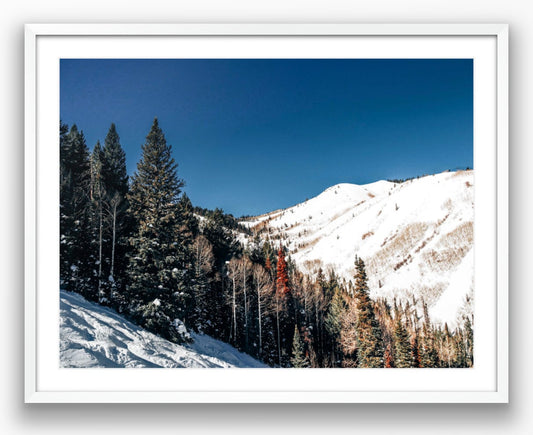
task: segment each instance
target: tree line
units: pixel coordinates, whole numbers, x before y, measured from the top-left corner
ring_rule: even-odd
[[[219,209],[211,210],[194,207],[183,190],[184,181],[178,177],[177,165],[156,117],[142,147],[142,156],[131,179],[127,175],[125,154],[115,125],[111,124],[103,145],[97,142],[90,153],[83,133],[75,126],[60,125],[60,276],[62,288],[80,293],[88,299],[113,308],[138,325],[176,343],[191,341],[188,329],[222,340],[274,367],[471,367],[473,363],[473,318],[468,316],[455,330],[430,323],[427,307],[423,300],[401,301],[372,300],[369,295],[364,260],[355,258],[353,281],[340,280],[333,270],[307,275],[298,270],[282,244],[274,246],[240,225],[236,219]],[[240,243],[239,234],[247,234],[248,243]]]

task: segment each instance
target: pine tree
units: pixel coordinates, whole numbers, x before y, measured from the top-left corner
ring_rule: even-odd
[[[412,351],[409,338],[409,335],[402,322],[401,316],[399,312],[397,312],[396,315],[394,335],[394,354],[395,367],[400,368],[408,368],[413,366]]]
[[[464,327],[465,331],[465,343],[466,363],[467,367],[473,367],[474,362],[473,343],[474,336],[473,331],[472,322],[468,316],[466,316],[465,321]]]
[[[289,282],[285,257],[285,255],[281,244],[278,253],[276,276],[275,306],[277,339],[278,355],[278,361],[280,368],[282,365],[282,347],[285,343],[285,338],[283,320],[284,315],[287,311],[287,301],[289,294]]]
[[[357,322],[356,326],[357,332],[357,358],[359,367],[384,367],[383,352],[383,342],[381,329],[375,315],[372,302],[368,294],[368,288],[365,267],[363,260],[356,257],[355,293],[355,297],[357,301]]]
[[[435,334],[434,329],[431,324],[428,311],[427,304],[423,303],[424,315],[424,324],[422,330],[422,334],[420,342],[420,357],[421,367],[427,367],[425,368],[435,367],[439,367],[438,359],[438,355],[436,350],[435,339]]]
[[[418,332],[419,331],[415,330],[412,336],[411,345],[411,351],[412,359],[411,366],[415,368],[420,368],[421,366],[421,362],[419,346],[419,339]]]
[[[93,239],[95,247],[94,251],[98,252],[96,263],[98,268],[97,279],[97,288],[98,302],[102,303],[106,302],[105,293],[103,288],[102,275],[104,258],[103,255],[104,210],[105,192],[105,185],[103,179],[102,165],[103,161],[103,155],[100,143],[98,140],[91,155],[91,173],[90,196],[92,208],[92,221]]]
[[[327,315],[325,319],[324,325],[331,339],[332,345],[331,349],[333,361],[336,365],[340,364],[342,359],[340,355],[341,351],[338,345],[340,339],[342,328],[342,319],[347,308],[347,304],[343,295],[337,286],[335,289],[334,295],[328,309]]]
[[[98,143],[93,151],[92,160],[92,200],[98,211],[96,220],[98,229],[99,249],[99,258],[98,285],[100,301],[110,301],[117,309],[122,310],[125,304],[124,296],[121,292],[126,276],[128,246],[127,239],[129,235],[131,223],[127,213],[128,205],[126,197],[128,190],[128,178],[126,168],[125,154],[120,144],[120,140],[115,125],[112,124],[106,136],[103,149]]]
[[[120,143],[120,139],[114,123],[112,123],[106,136],[104,143],[102,161],[102,173],[104,184],[109,195],[113,197],[115,193],[125,196],[128,191],[128,178],[126,166],[126,158],[125,153]]]
[[[128,271],[130,280],[129,297],[133,302],[132,315],[148,329],[178,343],[182,338],[174,326],[177,318],[186,320],[188,303],[187,269],[190,264],[188,248],[184,243],[180,232],[181,222],[178,203],[180,193],[184,183],[177,175],[177,165],[173,159],[170,145],[168,145],[156,118],[142,148],[143,154],[134,176],[129,197],[130,209],[136,224],[136,231],[131,239],[132,253]]]
[[[72,125],[67,135],[66,130],[67,126],[61,123],[60,128],[60,258],[60,273],[61,285],[68,290],[77,291],[93,301],[97,299],[94,288],[95,264],[95,257],[91,248],[92,241],[90,191],[91,177],[89,153],[83,133],[77,129],[77,125]]]
[[[295,368],[306,368],[310,366],[309,359],[304,353],[304,349],[297,326],[295,324],[294,332],[292,352],[292,356],[290,360],[291,366]]]

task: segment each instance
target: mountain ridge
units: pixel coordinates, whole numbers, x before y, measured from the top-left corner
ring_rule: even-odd
[[[384,297],[392,301],[395,297],[404,300],[425,299],[432,321],[454,325],[465,312],[470,314],[473,295],[473,262],[474,174],[471,169],[419,177],[399,183],[382,180],[363,185],[340,183],[326,189],[320,194],[297,205],[241,221],[264,239],[276,243],[280,242],[287,247],[290,256],[304,272],[315,273],[319,267],[325,270],[332,269],[345,280],[352,279],[355,254],[364,259],[366,265],[371,295],[375,298]]]

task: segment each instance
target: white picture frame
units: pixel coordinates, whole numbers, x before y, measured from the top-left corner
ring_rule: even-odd
[[[305,403],[398,403],[403,402],[448,403],[508,403],[508,41],[508,25],[501,24],[27,24],[25,32],[25,403],[103,402],[260,403],[286,402]],[[476,211],[475,226],[476,286],[483,285],[485,292],[476,292],[476,361],[481,361],[472,369],[394,369],[385,372],[381,369],[252,369],[226,370],[180,369],[60,369],[57,356],[59,347],[58,242],[58,191],[59,59],[67,57],[91,58],[142,57],[241,57],[474,57],[474,166],[476,177]]]

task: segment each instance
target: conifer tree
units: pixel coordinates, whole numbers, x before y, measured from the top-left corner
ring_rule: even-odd
[[[186,319],[189,288],[187,284],[187,269],[190,263],[188,248],[183,242],[178,202],[183,182],[177,175],[177,165],[173,159],[170,145],[168,145],[156,118],[142,148],[143,153],[134,176],[129,197],[130,211],[136,222],[136,231],[131,239],[132,255],[129,266],[129,298],[133,301],[132,315],[146,327],[159,334],[178,343],[182,338],[175,327],[177,318]]]
[[[100,183],[102,190],[101,207],[103,211],[103,225],[102,262],[106,269],[100,272],[104,296],[120,311],[124,308],[125,300],[122,292],[126,275],[128,247],[127,241],[131,228],[132,222],[128,215],[128,203],[127,199],[128,187],[128,181],[125,152],[122,148],[115,124],[111,124],[104,142],[104,146],[99,154],[100,166]]]
[[[335,290],[334,295],[328,309],[327,315],[325,319],[324,325],[331,339],[332,345],[331,349],[333,362],[337,365],[341,362],[342,359],[339,354],[341,353],[338,344],[339,343],[342,329],[342,320],[347,307],[346,302],[340,288],[336,287]]]
[[[355,293],[355,297],[357,301],[357,321],[356,325],[357,333],[357,358],[359,367],[384,367],[383,352],[383,342],[381,329],[375,315],[372,303],[368,294],[368,288],[365,267],[363,260],[356,257]]]
[[[287,266],[285,258],[285,254],[281,245],[281,243],[278,252],[276,276],[275,308],[278,352],[278,361],[281,368],[282,364],[282,346],[285,343],[284,330],[282,322],[283,321],[282,316],[287,312],[287,301],[289,294],[289,282],[287,270]]]
[[[292,352],[292,356],[290,360],[291,366],[295,368],[306,368],[310,366],[308,357],[304,353],[304,348],[300,336],[297,325],[295,325],[294,332]]]
[[[102,303],[106,301],[102,279],[103,264],[104,260],[103,255],[104,202],[105,198],[105,188],[102,169],[103,157],[101,146],[98,140],[91,155],[91,173],[90,196],[92,208],[92,230],[93,228],[95,250],[98,254],[96,263],[98,267],[97,282],[97,288],[98,302]]]
[[[399,312],[397,312],[396,315],[394,335],[394,350],[395,354],[394,357],[395,367],[400,368],[407,368],[412,367],[413,360],[412,357],[412,352],[409,337],[409,335],[402,322],[401,316]]]
[[[473,345],[473,339],[474,339],[472,323],[469,316],[466,316],[464,325],[465,333],[464,331],[465,339],[465,343],[466,365],[468,367],[473,367],[474,362]]]
[[[420,357],[421,367],[438,367],[438,355],[436,350],[435,337],[434,329],[431,324],[428,312],[427,304],[423,303],[424,317],[424,322],[422,330],[422,334],[420,342]]]
[[[85,140],[83,132],[79,131],[76,125],[72,125],[69,132],[65,134],[67,127],[61,123],[60,130],[60,232],[61,236],[60,245],[60,273],[61,285],[68,290],[79,292],[89,299],[96,300],[96,293],[94,289],[95,263],[95,257],[92,253],[91,244],[92,240],[90,194],[90,184],[91,180],[89,152]]]
[[[417,368],[421,368],[421,363],[419,345],[419,341],[418,330],[415,330],[412,336],[411,345],[411,354],[412,356],[411,367]]]

